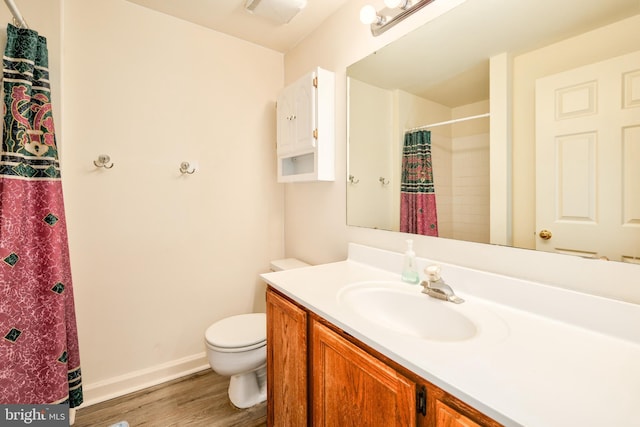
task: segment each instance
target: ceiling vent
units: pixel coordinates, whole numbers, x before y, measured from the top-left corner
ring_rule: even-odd
[[[245,9],[254,15],[266,18],[271,21],[277,24],[285,24],[291,21],[307,4],[307,0],[247,0],[245,4]]]

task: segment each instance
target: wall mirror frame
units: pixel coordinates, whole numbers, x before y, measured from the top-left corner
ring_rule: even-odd
[[[347,67],[348,108],[347,225],[400,231],[400,194],[402,147],[405,131],[419,127],[430,130],[436,192],[439,237],[533,249],[640,264],[640,195],[640,154],[640,60],[631,55],[640,51],[640,2],[636,0],[608,0],[604,2],[529,0],[502,2],[491,0],[468,0],[452,10]],[[629,120],[620,126],[614,172],[602,172],[596,148],[609,142],[595,130],[595,138],[560,143],[562,131],[551,136],[552,152],[543,151],[535,141],[547,130],[541,117],[547,109],[539,107],[544,80],[631,54],[621,87],[601,89],[600,96],[588,88],[559,98],[560,88],[549,89],[549,111],[554,111],[554,102],[569,111],[586,98],[603,99],[603,94],[624,91],[625,113]],[[588,243],[588,251],[563,243],[561,227],[563,223],[580,223],[579,235],[591,235],[596,242],[620,240],[621,249],[610,250],[599,243]],[[540,203],[542,185],[535,179],[545,174],[537,169],[545,163],[559,175],[550,202]],[[542,239],[539,208],[553,205],[552,239]],[[594,181],[604,174],[613,176],[621,194],[599,206],[595,205],[611,191]],[[591,232],[608,215],[614,218],[616,231]],[[586,165],[576,166],[581,155],[588,160]],[[618,209],[609,215],[611,204]],[[599,81],[591,87],[605,87]],[[585,115],[584,122],[594,121]]]

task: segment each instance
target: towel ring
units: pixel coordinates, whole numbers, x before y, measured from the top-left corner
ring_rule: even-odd
[[[186,161],[185,161],[181,163],[180,166],[179,170],[181,174],[191,174],[195,173],[196,169],[194,168],[190,170],[190,163]]]
[[[98,156],[97,160],[92,161],[96,167],[101,167],[107,169],[111,169],[114,165],[112,162],[110,165],[106,165],[111,162],[110,156],[105,154],[102,154]]]

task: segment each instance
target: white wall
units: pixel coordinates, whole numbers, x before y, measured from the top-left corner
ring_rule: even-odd
[[[453,238],[461,240],[484,243],[489,243],[490,239],[489,218],[489,133],[484,133],[465,136],[459,136],[452,139],[453,150],[452,155],[453,229]]]
[[[354,183],[349,182],[347,194],[350,205],[358,208],[349,211],[347,220],[349,224],[389,230],[400,230],[394,215],[396,204],[393,198],[393,188],[399,182],[392,175],[394,160],[393,151],[395,147],[391,133],[393,114],[392,96],[390,92],[354,79],[349,80],[351,99],[349,117],[350,126],[359,131],[351,133],[349,143],[353,157],[349,165],[349,174],[354,176]],[[381,176],[388,180],[393,180],[396,184],[383,186],[379,180]]]
[[[453,238],[461,240],[483,243],[490,243],[489,192],[489,118],[482,118],[452,124],[452,154],[453,162],[452,173],[453,195]],[[483,101],[454,108],[452,114],[452,118],[460,118],[483,114],[489,112],[489,101]]]
[[[283,55],[122,0],[65,0],[64,5],[63,81],[64,91],[64,155],[63,172],[86,401],[91,402],[207,366],[204,351],[204,331],[212,322],[229,315],[264,310],[264,286],[257,274],[268,271],[270,259],[283,257],[283,189],[276,182],[275,139],[275,98],[283,83]],[[93,161],[102,153],[110,155],[115,166],[108,170],[94,168]],[[178,170],[181,161],[196,162],[197,172],[182,177]]]
[[[358,11],[368,0],[352,0],[326,21],[324,25],[285,56],[285,80],[289,82],[318,65],[336,72],[337,81],[336,90],[336,181],[332,183],[287,184],[285,191],[285,240],[287,256],[295,256],[312,263],[330,262],[346,258],[347,242],[354,242],[400,252],[404,250],[406,234],[351,227],[345,225],[346,117],[346,67],[431,18],[434,8],[445,4],[436,2],[393,28],[378,38],[371,37],[368,27],[359,23]],[[413,236],[416,252],[420,256],[547,283],[559,286],[640,303],[640,270],[636,265],[590,260],[560,255],[423,236]],[[375,3],[378,8],[382,7],[382,1]]]

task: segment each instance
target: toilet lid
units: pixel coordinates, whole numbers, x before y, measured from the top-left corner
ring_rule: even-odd
[[[222,319],[213,324],[206,330],[205,335],[207,342],[214,346],[224,348],[238,348],[250,346],[262,342],[266,341],[266,313],[252,313],[233,316]]]

